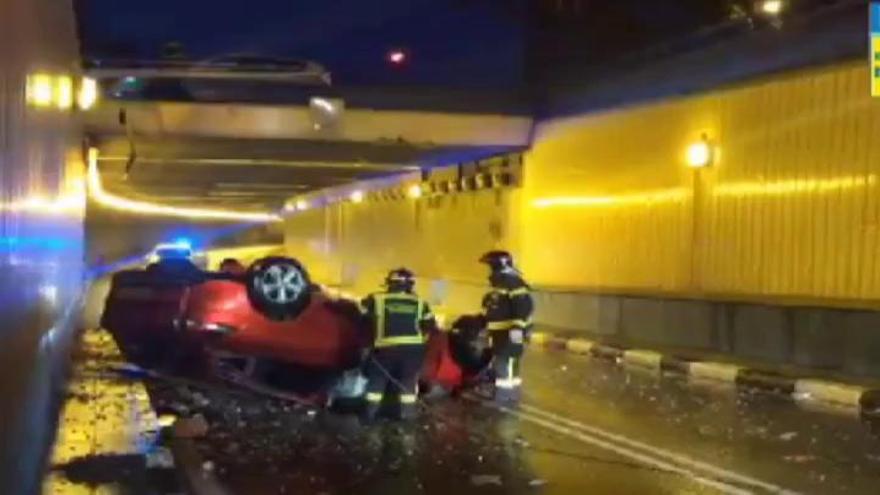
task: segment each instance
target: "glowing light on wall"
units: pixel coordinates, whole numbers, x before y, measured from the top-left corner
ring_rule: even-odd
[[[73,79],[69,76],[56,76],[54,86],[55,94],[55,105],[62,110],[67,110],[72,108],[74,100]]]
[[[299,199],[295,201],[292,200],[287,202],[284,207],[284,212],[289,212],[304,211],[310,209],[311,205],[308,200],[303,199]]]
[[[363,202],[364,198],[364,194],[363,191],[357,190],[355,191],[354,191],[349,195],[349,199],[354,203],[359,203]]]
[[[192,219],[215,220],[231,220],[262,223],[280,221],[281,217],[274,213],[255,212],[249,213],[215,209],[192,208],[178,207],[128,199],[117,196],[104,190],[97,165],[98,159],[98,149],[90,148],[88,152],[88,168],[87,177],[90,197],[98,203],[108,208],[145,215],[169,216]]]
[[[714,155],[712,147],[708,140],[704,137],[699,141],[689,145],[686,151],[686,161],[688,165],[693,168],[702,168],[712,164]]]
[[[29,103],[37,107],[47,107],[52,104],[53,96],[53,90],[52,77],[47,74],[33,74],[27,78],[26,98]]]
[[[861,188],[875,185],[877,181],[877,175],[872,174],[868,175],[861,175],[841,176],[822,179],[798,179],[762,182],[758,181],[748,181],[723,183],[714,187],[713,194],[717,196],[768,196],[812,193],[833,192],[846,189]]]
[[[10,249],[21,250],[32,249],[61,250],[70,249],[75,245],[75,241],[66,238],[48,237],[31,237],[9,236],[0,236],[0,249]],[[20,260],[18,261],[14,260],[10,262],[14,265],[27,264]]]
[[[417,199],[421,197],[423,193],[421,186],[416,184],[409,187],[407,191],[408,196],[413,199]]]
[[[771,15],[775,16],[780,14],[783,10],[785,5],[783,0],[763,0],[760,5],[760,9],[764,14]]]
[[[91,78],[83,78],[75,85],[75,78],[65,74],[55,75],[44,73],[36,73],[28,76],[26,82],[26,101],[31,107],[42,108],[55,107],[61,110],[71,110],[75,103],[81,110],[87,110],[95,105],[99,96],[99,90],[97,81]]]
[[[79,90],[77,100],[78,107],[82,110],[88,110],[96,104],[98,99],[98,85],[96,80],[91,78],[83,78]]]
[[[678,202],[686,199],[691,195],[686,188],[672,188],[631,194],[599,196],[560,196],[541,198],[532,201],[532,206],[540,209],[564,207],[586,208],[593,207],[608,207],[638,204],[648,204]]]
[[[32,196],[6,204],[0,203],[0,211],[21,212],[26,212],[39,214],[58,215],[81,211],[85,206],[85,199],[83,195],[74,193],[53,198],[49,198],[44,196]]]

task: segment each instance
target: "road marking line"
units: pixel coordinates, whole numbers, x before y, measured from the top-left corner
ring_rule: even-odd
[[[475,400],[487,406],[576,439],[605,449],[649,465],[688,476],[698,483],[715,488],[729,494],[748,494],[754,492],[729,484],[733,482],[759,489],[766,492],[788,495],[798,495],[798,493],[767,482],[696,460],[681,454],[640,442],[545,411],[536,407],[523,404],[519,406],[519,410],[507,408],[486,400],[470,396],[471,400]],[[702,476],[697,471],[712,475],[713,479]]]
[[[658,457],[664,457],[668,460],[707,472],[718,478],[725,478],[729,480],[763,489],[771,493],[777,493],[789,495],[797,495],[797,493],[784,488],[749,476],[712,465],[666,449],[641,442],[582,423],[529,405],[520,405],[521,408],[534,414],[539,415],[551,420],[564,423],[569,426],[612,441],[617,442],[631,448],[640,449]]]
[[[693,471],[663,461],[592,436],[572,428],[566,427],[534,415],[525,412],[513,410],[487,402],[485,404],[489,406],[555,432],[591,445],[604,449],[662,471],[679,474],[684,476],[699,484],[716,489],[725,494],[734,495],[754,495],[754,492],[723,482],[703,477]]]

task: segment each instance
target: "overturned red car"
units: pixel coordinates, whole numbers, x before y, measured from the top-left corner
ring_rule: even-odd
[[[256,261],[246,268],[229,259],[218,272],[203,271],[187,260],[166,260],[141,269],[120,271],[113,276],[101,323],[114,337],[126,358],[144,368],[171,370],[176,373],[218,376],[244,386],[287,394],[300,400],[326,404],[337,400],[357,398],[364,392],[360,369],[370,350],[370,329],[364,325],[357,304],[347,299],[334,297],[311,281],[305,268],[295,258],[267,257]],[[429,338],[427,356],[421,379],[423,391],[455,391],[475,381],[487,366],[490,356],[480,337],[479,324],[464,317],[457,325],[462,331],[436,333]]]

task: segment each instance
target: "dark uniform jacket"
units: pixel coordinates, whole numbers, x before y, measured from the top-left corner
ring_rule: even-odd
[[[496,273],[489,279],[493,289],[483,298],[483,314],[486,319],[487,327],[491,334],[498,332],[508,332],[512,330],[520,330],[525,333],[530,332],[532,324],[531,319],[534,306],[530,288],[520,276],[514,273]]]
[[[363,311],[374,334],[374,345],[378,348],[402,345],[417,345],[425,343],[427,333],[434,330],[436,325],[434,316],[428,304],[413,294],[404,292],[386,292],[371,294],[361,302]]]

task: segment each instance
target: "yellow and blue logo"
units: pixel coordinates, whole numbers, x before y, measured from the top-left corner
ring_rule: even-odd
[[[872,96],[876,97],[880,97],[880,2],[876,2],[870,4],[870,60],[871,88]]]

